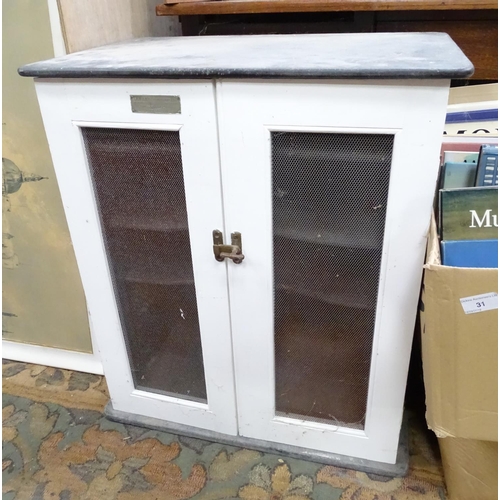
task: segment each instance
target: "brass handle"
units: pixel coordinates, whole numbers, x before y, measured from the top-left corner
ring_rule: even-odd
[[[231,245],[227,245],[223,244],[223,237],[221,231],[217,230],[213,230],[213,250],[216,261],[222,262],[226,258],[232,259],[235,264],[239,264],[243,261],[244,257],[242,253],[241,237],[241,233],[237,232],[231,233]]]

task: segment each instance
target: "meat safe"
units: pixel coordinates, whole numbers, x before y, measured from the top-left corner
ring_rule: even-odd
[[[111,398],[109,416],[158,425],[176,432],[331,461],[342,455],[391,465],[396,462],[409,360],[450,80],[471,75],[473,66],[446,34],[367,34],[147,38],[90,50],[20,68],[21,75],[35,77],[38,97]]]

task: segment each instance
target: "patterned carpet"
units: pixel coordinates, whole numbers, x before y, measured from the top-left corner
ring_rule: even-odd
[[[103,377],[65,370],[8,361],[3,361],[3,500],[75,500],[176,500],[192,498],[198,500],[242,499],[247,500],[413,500],[445,498],[441,466],[434,447],[429,444],[425,430],[413,419],[410,423],[410,470],[407,477],[392,479],[314,463],[233,447],[112,422],[103,417],[102,412],[109,396]]]

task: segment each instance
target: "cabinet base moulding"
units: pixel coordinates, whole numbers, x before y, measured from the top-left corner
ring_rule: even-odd
[[[2,343],[2,358],[16,361],[29,363],[95,374],[104,375],[102,363],[96,354],[78,352],[61,349],[3,340]]]
[[[350,469],[371,474],[376,474],[391,477],[403,477],[408,473],[409,464],[408,420],[404,417],[400,435],[396,463],[390,464],[309,449],[305,448],[240,436],[233,436],[203,429],[121,411],[114,409],[110,400],[105,408],[104,413],[108,419],[117,422],[200,439],[216,443],[252,449],[267,453],[279,454],[291,458],[306,460],[323,464]]]

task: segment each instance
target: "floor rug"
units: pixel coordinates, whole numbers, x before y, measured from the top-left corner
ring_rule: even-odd
[[[108,421],[102,413],[109,396],[104,378],[96,375],[3,360],[3,500],[178,500],[185,499],[208,500],[372,500],[441,500],[446,499],[439,456],[422,423],[415,418],[410,419],[410,470],[405,478],[388,478],[247,449],[239,448]]]

